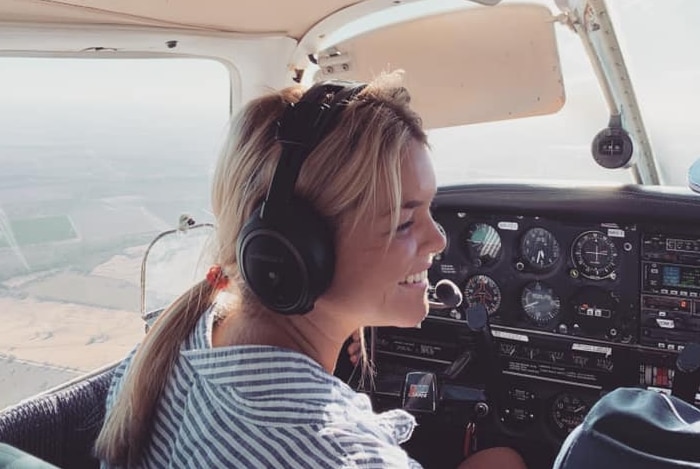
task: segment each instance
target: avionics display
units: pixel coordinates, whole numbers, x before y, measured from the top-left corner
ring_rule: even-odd
[[[674,265],[661,265],[662,275],[662,285],[667,287],[690,288],[700,288],[700,269],[696,268]]]
[[[643,292],[664,295],[692,297],[696,298],[700,297],[700,239],[683,239],[683,237],[672,237],[662,234],[643,234],[642,259]]]
[[[640,344],[666,350],[681,351],[689,341],[695,341],[700,333],[700,238],[681,236],[671,236],[658,234],[643,234],[642,257],[642,281],[640,327]]]

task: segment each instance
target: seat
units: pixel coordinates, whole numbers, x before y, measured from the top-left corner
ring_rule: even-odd
[[[26,453],[18,449],[4,443],[0,443],[0,469],[56,469],[56,466],[55,466]]]
[[[572,432],[564,443],[554,464],[554,469],[613,468],[653,469],[700,468],[700,410],[678,398],[653,391],[629,388],[620,388],[606,395],[595,404],[582,423]]]
[[[104,420],[106,396],[116,364],[56,389],[21,402],[0,412],[0,443],[4,443],[59,467],[68,468],[99,468],[99,461],[92,455],[92,447]]]

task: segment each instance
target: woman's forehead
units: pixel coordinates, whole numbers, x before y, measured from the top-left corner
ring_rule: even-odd
[[[431,203],[436,191],[436,179],[429,153],[426,147],[418,142],[413,142],[402,159],[400,175],[399,199],[397,206],[390,195],[393,189],[382,184],[376,190],[377,198],[374,208],[374,215],[389,219],[395,210],[410,210]]]
[[[418,142],[414,141],[409,147],[407,153],[403,159],[401,170],[401,186],[402,190],[401,203],[402,208],[415,208],[415,206],[431,202],[436,192],[436,179],[430,155],[426,146]]]

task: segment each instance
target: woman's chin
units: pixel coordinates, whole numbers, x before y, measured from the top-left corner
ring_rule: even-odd
[[[394,327],[407,328],[416,327],[427,317],[429,310],[427,298],[424,292],[413,291],[410,296],[402,295],[402,297],[392,299],[395,301],[386,301],[374,312],[376,321],[372,321],[374,327]]]
[[[402,302],[404,306],[397,313],[394,317],[397,321],[396,327],[416,327],[427,317],[429,310],[426,293],[427,287],[427,281],[423,282],[419,282],[409,285],[401,285],[402,288],[409,290],[408,295],[404,297]]]
[[[407,328],[414,327],[418,327],[427,316],[429,311],[426,304],[423,308],[417,308],[409,312],[405,311],[403,315],[397,318],[398,324],[394,325],[397,327],[402,327]]]

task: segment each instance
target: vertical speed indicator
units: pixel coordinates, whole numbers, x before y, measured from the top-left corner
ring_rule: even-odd
[[[554,319],[558,316],[560,308],[560,299],[554,292],[553,288],[542,282],[538,281],[534,281],[524,287],[521,297],[521,304],[525,313],[531,320],[540,325],[546,324]]]

